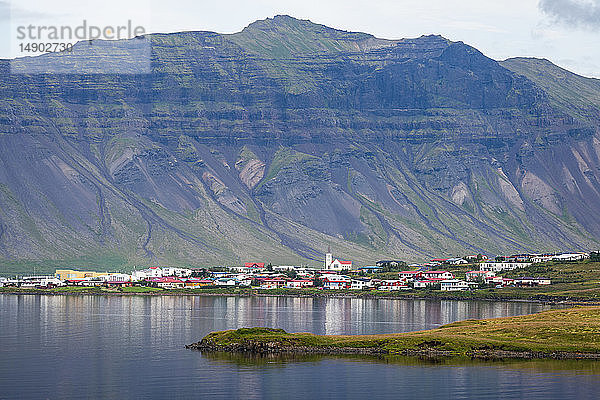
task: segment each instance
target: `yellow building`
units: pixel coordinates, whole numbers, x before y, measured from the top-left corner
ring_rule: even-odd
[[[67,270],[55,270],[55,278],[62,280],[80,279],[87,278],[93,278],[101,276],[107,274],[104,272],[85,271]]]

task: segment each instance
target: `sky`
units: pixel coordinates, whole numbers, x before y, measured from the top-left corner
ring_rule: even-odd
[[[10,58],[23,54],[17,46],[31,39],[18,39],[19,26],[81,26],[84,19],[88,25],[102,27],[122,25],[131,20],[134,26],[142,26],[146,32],[174,32],[188,30],[199,30],[231,33],[239,31],[252,22],[279,14],[285,14],[345,30],[366,32],[382,38],[395,39],[420,36],[426,34],[440,34],[449,39],[464,42],[477,48],[489,57],[499,60],[520,56],[546,58],[562,67],[582,75],[600,78],[600,0],[329,0],[255,0],[251,1],[233,0],[104,0],[100,2],[84,0],[0,0],[0,58]]]

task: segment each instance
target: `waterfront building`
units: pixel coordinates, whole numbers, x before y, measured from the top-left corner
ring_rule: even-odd
[[[66,269],[62,270],[56,269],[54,277],[62,281],[77,279],[96,278],[108,274],[105,272],[85,271],[81,271]]]

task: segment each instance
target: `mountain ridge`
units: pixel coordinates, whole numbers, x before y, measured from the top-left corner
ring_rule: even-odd
[[[443,254],[576,250],[597,247],[600,236],[600,137],[600,90],[594,80],[567,74],[564,81],[555,77],[565,73],[540,61],[517,59],[496,62],[469,45],[435,36],[389,41],[364,34],[342,31],[285,17],[274,32],[260,21],[236,34],[197,32],[146,35],[151,47],[151,72],[143,75],[10,74],[7,61],[0,64],[0,256],[3,264],[49,260],[71,264],[103,257],[124,265],[168,263],[204,266],[263,259],[275,263],[315,263],[328,247],[360,264],[395,257],[412,261]],[[126,44],[94,47],[94,57],[86,57],[87,46],[71,58],[62,55],[43,58],[57,62],[107,62],[116,46],[126,54]],[[573,95],[572,85],[584,96]]]

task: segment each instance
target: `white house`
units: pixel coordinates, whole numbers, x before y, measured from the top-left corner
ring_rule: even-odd
[[[323,283],[323,289],[345,289],[350,288],[351,284],[351,279],[345,276],[337,275],[329,275],[324,278]]]
[[[480,265],[480,271],[490,271],[497,272],[507,270],[512,270],[520,268],[525,268],[533,264],[529,262],[481,262]]]
[[[529,286],[546,285],[550,285],[552,280],[545,278],[519,277],[521,278],[518,278],[514,279],[514,284],[517,286]]]
[[[131,282],[132,280],[132,275],[120,273],[110,273],[108,274],[99,276],[100,280],[101,280],[105,282]]]
[[[301,288],[312,287],[315,285],[314,284],[313,280],[307,279],[294,279],[286,282],[286,287],[289,288]]]
[[[447,280],[441,281],[441,290],[444,291],[457,291],[468,290],[470,285],[466,282],[461,280],[453,279],[449,279]]]
[[[133,281],[142,280],[153,278],[167,277],[171,277],[186,278],[192,275],[192,269],[169,267],[151,267],[146,269],[140,270],[134,270],[131,275]]]
[[[446,263],[450,265],[459,265],[468,264],[468,261],[465,260],[461,258],[451,258],[446,260]]]
[[[372,287],[372,280],[367,278],[363,279],[358,278],[360,279],[352,279],[350,289],[353,290],[364,290],[369,288]]]
[[[444,280],[453,279],[454,275],[448,271],[425,271],[421,273],[423,277],[429,279],[446,279]]]
[[[167,276],[184,278],[189,277],[193,274],[191,269],[182,268],[168,267],[163,267],[162,270],[163,276]]]
[[[222,286],[229,287],[236,286],[237,282],[236,278],[230,277],[224,277],[222,278],[217,279],[214,281],[214,285],[218,286]]]
[[[586,259],[590,257],[589,253],[564,253],[562,254],[556,255],[552,257],[553,262],[554,261],[578,261]]]
[[[65,286],[64,282],[53,276],[32,276],[30,277],[25,277],[20,280],[20,287],[27,288],[27,287],[34,288],[45,288],[61,286]]]

